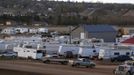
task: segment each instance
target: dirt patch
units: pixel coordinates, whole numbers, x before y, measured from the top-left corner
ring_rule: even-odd
[[[13,70],[1,69],[0,70],[0,75],[45,75],[47,74],[42,74],[29,72],[17,71]]]
[[[15,70],[24,71],[28,71],[23,73],[26,73],[21,75],[49,75],[47,74],[51,75],[49,74],[54,75],[64,75],[62,74],[67,75],[84,75],[82,74],[87,75],[113,75],[113,71],[117,65],[115,65],[111,63],[109,65],[105,64],[107,65],[103,64],[102,66],[102,61],[93,61],[97,64],[95,68],[91,69],[92,68],[78,67],[80,68],[71,67],[70,65],[66,65],[52,64],[45,64],[39,61],[32,61],[32,60],[30,61],[26,60],[28,61],[24,60],[17,60],[11,61],[12,60],[8,61],[0,61],[0,65],[1,65],[0,67],[7,69],[11,68],[9,69],[13,70],[11,69]],[[36,73],[31,73],[27,74],[27,72],[34,72]],[[8,74],[1,74],[3,75],[10,75]],[[11,74],[14,75],[19,75],[15,73],[16,74]],[[41,74],[36,74],[38,73],[43,73]],[[20,67],[19,69],[17,68]],[[20,73],[18,74],[20,75]],[[1,70],[0,72],[1,73]]]

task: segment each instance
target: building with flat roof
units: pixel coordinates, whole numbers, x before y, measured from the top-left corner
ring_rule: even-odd
[[[117,36],[117,31],[116,27],[109,25],[82,25],[76,29],[73,31],[72,30],[71,37],[74,38],[80,38],[80,33],[85,32],[86,36],[86,38],[91,38],[104,39],[105,42],[115,42],[116,34]]]

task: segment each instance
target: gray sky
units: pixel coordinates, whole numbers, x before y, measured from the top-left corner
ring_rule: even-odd
[[[76,1],[83,2],[81,1],[90,2],[97,2],[110,3],[133,3],[134,5],[134,0],[69,0],[72,1]],[[58,0],[61,1],[69,1],[67,0]]]

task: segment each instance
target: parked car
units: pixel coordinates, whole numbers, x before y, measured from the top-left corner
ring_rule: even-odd
[[[95,63],[90,60],[86,58],[79,58],[79,59],[71,61],[70,62],[70,63],[72,66],[73,67],[86,66],[84,67],[90,68],[88,67],[93,68],[97,65]]]
[[[131,56],[123,55],[119,55],[119,56],[111,58],[111,60],[112,62],[117,61],[122,62],[127,60],[131,60],[133,59],[129,57]]]
[[[125,64],[121,65],[120,65],[114,69],[113,73],[116,75],[134,75],[134,65],[130,65]]]
[[[9,57],[17,57],[17,53],[12,51],[6,51],[1,53],[0,52],[0,56]]]

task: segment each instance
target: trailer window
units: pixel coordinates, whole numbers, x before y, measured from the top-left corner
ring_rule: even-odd
[[[94,54],[96,51],[97,50],[93,50]]]
[[[120,55],[120,53],[119,52],[115,52],[114,55]]]
[[[32,46],[25,46],[25,48],[32,48]]]
[[[43,48],[46,48],[46,46],[43,46]]]
[[[132,53],[132,57],[134,55],[133,51]]]
[[[130,55],[130,53],[128,52],[126,52],[126,55]]]
[[[37,53],[43,53],[42,50],[38,50]]]

